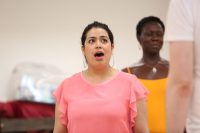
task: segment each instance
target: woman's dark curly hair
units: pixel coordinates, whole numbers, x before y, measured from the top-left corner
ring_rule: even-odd
[[[112,46],[114,42],[114,38],[112,33],[108,26],[106,24],[98,22],[99,21],[94,21],[94,22],[88,25],[87,25],[82,34],[81,41],[82,46],[86,45],[85,44],[86,37],[89,30],[91,30],[93,28],[101,28],[105,30],[106,30],[106,31],[108,34],[109,38],[111,42],[111,44]]]

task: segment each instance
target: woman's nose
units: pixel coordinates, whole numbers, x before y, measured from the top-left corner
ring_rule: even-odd
[[[158,35],[154,34],[152,36],[152,40],[159,40],[160,38]]]
[[[101,48],[102,46],[102,45],[101,41],[97,41],[96,44],[96,48]]]

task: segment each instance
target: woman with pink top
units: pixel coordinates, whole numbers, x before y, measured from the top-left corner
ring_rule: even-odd
[[[113,49],[114,49],[114,42],[113,35],[111,31],[106,24],[101,23],[95,21],[87,26],[84,30],[81,38],[82,44],[81,48],[86,61],[88,66],[87,69],[77,73],[70,77],[66,79],[62,82],[54,93],[56,100],[56,107],[55,120],[54,133],[134,133],[148,133],[146,106],[146,96],[148,92],[138,80],[134,75],[122,72],[114,68],[109,64]]]

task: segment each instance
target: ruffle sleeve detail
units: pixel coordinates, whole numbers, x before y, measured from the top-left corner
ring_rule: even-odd
[[[149,92],[137,78],[138,77],[134,76],[132,82],[133,80],[131,87],[132,85],[130,92],[130,101],[129,105],[130,111],[130,123],[131,127],[134,127],[135,123],[135,118],[137,115],[137,104],[136,106],[137,101],[141,100],[145,98],[146,98],[149,93]]]
[[[60,120],[63,125],[67,127],[68,122],[67,111],[67,103],[63,96],[64,96],[64,82],[62,82],[54,92],[53,94],[59,107],[60,115]]]
[[[135,95],[133,91],[133,89],[131,89],[130,100],[129,106],[130,110],[130,123],[131,127],[134,127],[135,123],[135,120],[134,120],[137,114],[136,101]]]

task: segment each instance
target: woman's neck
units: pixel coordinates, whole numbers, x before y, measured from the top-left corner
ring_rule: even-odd
[[[86,79],[87,80],[93,83],[100,83],[111,78],[112,77],[116,74],[117,70],[113,68],[110,66],[107,67],[103,69],[94,69],[89,67],[88,69],[83,72],[83,74]]]
[[[111,72],[113,68],[110,66],[106,66],[108,67],[101,68],[97,68],[87,67],[89,68],[85,70],[85,72],[87,75],[94,76],[102,76],[106,75],[104,76],[111,74]]]
[[[156,64],[161,61],[161,58],[159,54],[149,55],[147,55],[143,54],[143,56],[141,60],[141,62],[143,62],[145,64],[149,64],[153,65]]]

